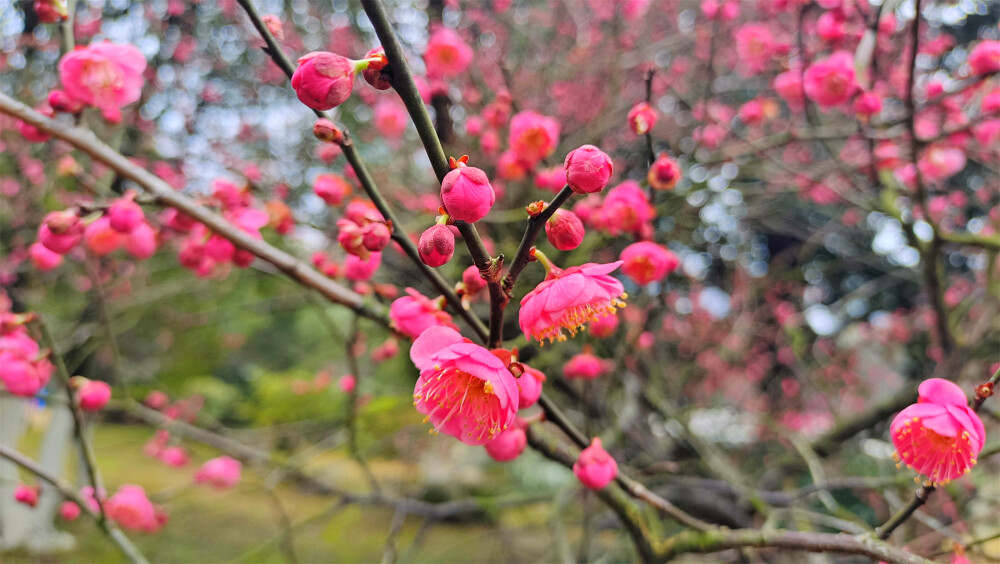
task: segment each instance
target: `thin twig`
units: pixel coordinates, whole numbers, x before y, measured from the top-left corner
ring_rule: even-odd
[[[388,327],[390,323],[384,313],[364,303],[362,296],[323,275],[302,261],[262,240],[256,239],[218,214],[208,210],[187,196],[175,190],[165,182],[105,144],[87,129],[69,126],[42,115],[5,94],[0,93],[0,112],[13,116],[84,152],[125,178],[134,182],[162,203],[184,213],[242,249],[269,263],[302,285],[316,290],[330,301],[346,306],[362,316],[378,322]]]
[[[115,544],[124,555],[132,562],[136,564],[149,564],[146,559],[121,530],[110,521],[103,518],[103,514],[92,511],[87,501],[69,484],[50,474],[37,463],[20,453],[0,443],[0,458],[4,458],[18,465],[54,487],[67,499],[77,504],[84,513],[96,521],[99,527]],[[99,500],[99,494],[95,491],[94,498]]]
[[[339,144],[345,157],[354,170],[362,188],[385,219],[391,222],[393,226],[391,237],[431,283],[443,296],[456,313],[463,318],[482,339],[487,339],[488,329],[475,314],[464,308],[452,285],[443,278],[440,273],[423,263],[416,247],[411,238],[401,229],[402,225],[377,186],[355,146],[348,131],[342,128],[344,135]],[[251,0],[237,0],[266,43],[265,51],[290,80],[294,72],[294,65],[262,20]],[[317,117],[330,118],[325,112],[314,110]]]

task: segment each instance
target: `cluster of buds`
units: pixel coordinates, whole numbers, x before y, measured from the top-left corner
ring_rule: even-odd
[[[345,217],[337,221],[338,233],[337,241],[348,254],[356,256],[363,260],[367,260],[371,253],[381,252],[388,244],[391,239],[393,227],[391,221],[384,220],[377,211],[364,209],[357,213],[353,213],[349,206],[348,212]]]
[[[41,349],[38,344],[28,333],[26,325],[34,316],[30,314],[15,314],[0,309],[0,380],[8,393],[16,396],[31,397],[40,391],[48,382],[55,368],[48,358],[50,351],[46,349]]]

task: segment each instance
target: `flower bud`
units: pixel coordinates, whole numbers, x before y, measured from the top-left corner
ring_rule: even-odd
[[[524,365],[524,371],[518,379],[519,401],[519,409],[525,409],[535,404],[541,395],[543,384],[546,380],[545,374],[538,370]]]
[[[513,425],[499,433],[495,438],[484,444],[484,448],[490,457],[499,462],[506,462],[516,459],[525,449],[527,445],[527,439],[523,424],[519,424],[517,420]]]
[[[388,65],[388,60],[384,52],[384,48],[380,46],[371,50],[365,55],[365,59],[378,59],[374,61],[370,61],[369,65],[362,73],[365,80],[373,87],[379,90],[387,90],[391,88],[391,81],[392,77],[391,70]]]
[[[314,125],[313,133],[316,138],[323,142],[340,144],[344,140],[343,132],[331,121],[324,118],[319,118]]]
[[[84,104],[78,100],[69,96],[64,90],[52,90],[49,95],[48,100],[48,105],[55,111],[76,114],[83,110]]]
[[[29,257],[34,267],[40,271],[49,271],[58,267],[61,263],[63,258],[61,254],[54,252],[41,243],[36,242],[29,246]]]
[[[573,467],[573,472],[584,486],[594,490],[601,490],[617,477],[618,467],[616,461],[603,449],[600,438],[594,438],[590,446],[583,450]]]
[[[556,249],[565,251],[577,248],[581,243],[585,235],[585,229],[582,222],[577,215],[570,211],[559,209],[553,215],[545,224],[545,230],[549,241]]]
[[[442,182],[441,193],[442,202],[447,213],[455,220],[472,223],[481,219],[487,215],[495,202],[495,192],[485,172],[477,168],[460,165],[447,174]]]
[[[273,35],[276,40],[280,42],[284,40],[283,25],[278,15],[268,14],[261,17],[261,21],[265,24],[269,32]]]
[[[365,248],[373,252],[381,251],[389,242],[391,238],[391,225],[384,222],[374,222],[367,225],[362,229],[363,233],[362,243]]]
[[[665,153],[661,153],[650,168],[647,175],[647,180],[654,189],[659,190],[670,190],[674,188],[683,174],[677,162]]]
[[[40,488],[37,486],[28,486],[24,484],[19,484],[15,489],[14,494],[14,498],[16,502],[32,507],[37,506]]]
[[[486,287],[486,282],[481,276],[479,269],[474,265],[472,265],[463,271],[462,280],[466,295],[471,296],[476,294]]]
[[[650,241],[641,241],[628,246],[622,252],[620,258],[623,262],[622,272],[640,285],[644,285],[661,280],[678,267],[680,262],[676,255],[667,249]]]
[[[38,241],[49,250],[64,256],[82,241],[83,228],[75,213],[68,211],[57,211],[47,214],[39,228]]]
[[[118,232],[126,234],[132,232],[139,224],[143,223],[145,217],[142,209],[134,200],[134,193],[130,193],[114,202],[108,209],[107,214],[111,228]]]
[[[102,256],[109,254],[119,248],[124,242],[124,238],[122,234],[112,228],[109,220],[106,216],[102,216],[86,227],[84,231],[84,244],[88,250],[95,255]]]
[[[42,23],[56,23],[68,19],[68,13],[66,4],[64,0],[36,0],[33,7],[38,19]]]
[[[582,194],[600,192],[606,187],[613,171],[612,161],[604,152],[592,145],[584,145],[566,155],[564,164],[566,175],[566,182],[574,192]]]
[[[75,376],[71,379],[71,383],[76,390],[79,405],[82,410],[87,411],[97,411],[103,408],[107,404],[111,397],[112,393],[110,386],[105,382],[92,380],[79,376]]]
[[[349,254],[365,259],[369,256],[369,251],[364,244],[364,232],[363,228],[353,221],[346,219],[341,219],[337,221],[338,233],[337,240],[341,247]]]
[[[627,118],[630,130],[637,135],[643,135],[651,131],[655,126],[658,119],[658,115],[654,108],[649,104],[645,102],[641,102],[632,107],[628,114]]]
[[[59,514],[62,519],[68,521],[73,521],[78,518],[81,513],[79,505],[72,501],[67,500],[60,504],[58,511]]]
[[[314,179],[313,187],[314,193],[330,205],[340,205],[345,197],[351,194],[352,188],[350,184],[342,176],[335,174],[321,174]]]
[[[454,235],[448,227],[440,224],[436,224],[423,232],[420,237],[418,243],[418,250],[421,260],[427,265],[433,267],[438,267],[443,265],[450,261],[454,253],[455,245],[455,239]]]
[[[300,101],[311,109],[323,111],[329,110],[345,102],[350,96],[353,86],[356,65],[354,61],[333,53],[320,51],[309,53],[298,60],[299,65],[293,74],[291,83]]]

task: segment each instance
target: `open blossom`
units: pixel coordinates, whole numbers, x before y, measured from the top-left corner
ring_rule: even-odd
[[[773,80],[772,85],[776,92],[788,105],[793,110],[801,110],[804,106],[804,95],[802,87],[801,74],[798,70],[794,69],[778,74]]]
[[[424,55],[424,60],[427,71],[427,76],[433,79],[454,77],[465,71],[473,59],[473,50],[453,29],[439,26],[431,34]]]
[[[747,23],[740,27],[735,34],[736,50],[740,63],[740,70],[746,76],[753,76],[763,71],[771,60],[776,46],[774,41],[773,34],[767,26],[759,23]]]
[[[555,150],[559,140],[560,130],[559,123],[553,118],[530,111],[522,111],[511,117],[509,135],[509,148],[523,161],[533,165],[552,154]]]
[[[104,503],[104,508],[106,515],[124,529],[128,530],[152,532],[160,528],[165,518],[158,509],[148,498],[144,489],[140,486],[130,484],[126,484],[121,486],[115,494]]]
[[[917,167],[925,180],[932,181],[944,180],[956,174],[965,168],[967,160],[965,152],[961,148],[940,144],[934,144],[923,153],[917,163]]]
[[[584,145],[567,154],[564,163],[566,178],[566,183],[575,193],[582,194],[601,192],[607,185],[613,171],[613,165],[609,156],[594,145]]]
[[[59,64],[60,79],[65,93],[82,104],[98,107],[109,121],[121,121],[120,109],[138,100],[143,86],[143,74],[147,63],[141,52],[133,45],[120,45],[104,41],[73,50],[62,57]]]
[[[678,267],[680,262],[678,258],[669,250],[655,243],[647,241],[642,241],[630,245],[622,251],[620,258],[623,263],[622,272],[631,278],[639,285],[645,285],[651,282],[661,280]]]
[[[985,428],[979,417],[967,404],[967,398],[959,386],[947,380],[933,378],[923,382],[918,389],[918,402],[904,409],[891,421],[890,432],[897,458],[920,474],[926,476],[932,484],[944,484],[970,472],[985,442]]]
[[[627,116],[627,120],[631,131],[637,135],[643,135],[651,131],[655,126],[658,119],[658,115],[655,109],[647,102],[640,102],[631,108]]]
[[[596,228],[615,234],[624,232],[638,234],[645,230],[655,215],[655,210],[650,204],[645,190],[634,180],[627,180],[609,190],[597,213],[593,217],[592,222]],[[580,212],[575,206],[574,210],[579,216]]]
[[[457,331],[457,327],[453,324],[451,315],[441,309],[443,305],[440,301],[431,300],[413,288],[406,288],[407,295],[397,299],[390,304],[389,317],[394,327],[405,335],[415,339],[430,327],[439,326],[448,327]]]
[[[205,484],[217,489],[226,489],[231,488],[238,484],[241,478],[242,463],[240,461],[228,456],[223,456],[208,460],[202,465],[195,475],[195,482]]]
[[[322,111],[329,110],[344,103],[350,96],[353,89],[355,74],[358,69],[358,63],[332,52],[310,52],[298,60],[298,66],[291,79],[291,84],[301,102],[310,108]]]
[[[806,95],[821,107],[826,108],[834,107],[847,101],[856,87],[854,66],[852,54],[846,51],[837,51],[825,59],[816,62],[809,66],[804,75],[804,90]]]
[[[447,327],[433,327],[423,332],[411,346],[410,358],[421,373],[414,389],[415,406],[434,426],[434,430],[453,436],[465,444],[480,445],[491,441],[512,424],[519,406],[517,382],[503,361],[486,349],[465,339],[454,329]]]
[[[472,223],[478,221],[487,215],[491,209],[496,199],[495,192],[485,172],[478,168],[466,166],[464,162],[457,160],[457,166],[446,175],[442,181],[441,190],[441,199],[446,212],[455,220]]]
[[[376,128],[382,136],[391,139],[399,138],[404,132],[409,121],[409,117],[405,109],[400,102],[392,99],[383,99],[376,103],[373,109],[373,122]]]
[[[553,266],[546,279],[522,299],[519,315],[519,326],[529,340],[566,340],[564,330],[574,335],[588,323],[606,315],[612,314],[625,305],[621,298],[625,297],[622,284],[608,274],[622,265],[621,260],[608,264],[588,263],[563,270]]]
[[[575,475],[584,486],[594,490],[602,489],[618,476],[618,465],[612,456],[603,449],[600,438],[594,438],[589,446],[582,450],[572,469]]]

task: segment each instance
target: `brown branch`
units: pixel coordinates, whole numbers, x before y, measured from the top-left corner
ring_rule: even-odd
[[[482,339],[487,338],[487,329],[480,319],[472,312],[465,309],[459,296],[455,293],[453,285],[444,279],[437,271],[422,262],[415,244],[408,234],[401,229],[402,225],[382,194],[357,150],[348,131],[342,128],[343,138],[338,144],[341,148],[347,160],[354,170],[362,188],[385,219],[393,223],[392,238],[431,283],[443,296],[456,313],[463,318]],[[265,51],[290,80],[294,72],[295,68],[292,62],[263,22],[251,0],[237,0],[267,45]],[[319,117],[330,119],[324,111],[313,111]]]
[[[328,278],[300,260],[262,240],[256,239],[217,214],[200,205],[187,196],[174,190],[170,185],[130,160],[104,143],[88,130],[64,124],[40,114],[0,92],[0,112],[24,121],[40,130],[86,153],[99,162],[103,163],[119,175],[134,182],[160,202],[189,216],[231,242],[238,248],[246,250],[258,258],[269,263],[302,285],[317,291],[330,301],[348,307],[359,315],[388,326],[389,322],[383,312],[374,309],[363,303],[362,296]]]
[[[69,484],[50,474],[36,462],[5,445],[0,444],[0,457],[11,461],[57,489],[63,497],[77,504],[85,514],[96,521],[98,525],[130,561],[137,564],[149,564],[142,554],[131,542],[124,533],[111,522],[103,518],[103,514],[93,512],[80,494]],[[99,500],[99,495],[96,490],[93,498]]]

